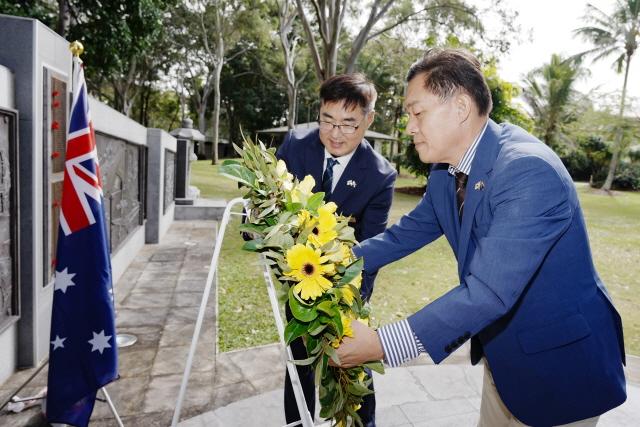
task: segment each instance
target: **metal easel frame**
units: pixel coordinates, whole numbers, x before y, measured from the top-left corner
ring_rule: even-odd
[[[220,222],[218,233],[202,299],[187,360],[171,425],[173,427],[177,427],[179,420],[196,349],[212,285],[217,271],[218,261],[226,228],[232,215],[244,216],[246,214],[232,212],[232,208],[238,205],[246,206],[247,200],[240,198],[235,198],[228,202]],[[284,325],[280,312],[274,284],[271,275],[269,266],[264,262],[265,258],[261,254],[261,259],[263,267],[263,273],[281,345],[285,348],[284,359],[292,384],[301,420],[286,425],[283,427],[293,427],[299,425],[303,427],[314,427],[313,417],[308,409],[296,367],[292,362],[293,356],[290,347],[284,343]]]

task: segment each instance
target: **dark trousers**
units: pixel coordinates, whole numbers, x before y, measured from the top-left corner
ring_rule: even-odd
[[[315,389],[314,372],[311,366],[296,366],[304,394],[307,406],[312,417],[314,417],[315,411]],[[300,416],[298,410],[294,393],[289,375],[287,369],[285,378],[284,397],[285,415],[287,424],[300,420]],[[375,399],[374,394],[364,396],[361,408],[357,411],[365,427],[375,427]],[[304,359],[308,358],[306,348],[301,338],[297,338],[290,345],[294,359]],[[288,305],[286,311],[287,319],[290,320],[291,316]],[[369,387],[373,391],[373,382]],[[371,375],[370,371],[367,372]]]

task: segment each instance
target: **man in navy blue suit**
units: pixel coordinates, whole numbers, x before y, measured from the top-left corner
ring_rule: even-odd
[[[483,358],[485,370],[479,426],[595,426],[600,415],[626,401],[624,368],[625,358],[621,319],[593,265],[584,218],[572,179],[553,150],[520,128],[509,124],[498,125],[488,118],[493,103],[478,60],[466,50],[432,49],[409,70],[405,107],[410,118],[407,127],[422,162],[434,163],[425,195],[414,210],[384,232],[353,249],[355,254],[364,258],[365,270],[375,270],[404,256],[445,235],[458,261],[458,285],[408,318],[382,327],[376,332],[354,321],[354,338],[345,340],[337,352],[343,366],[347,367],[382,358],[393,367],[426,352],[438,364],[469,339],[473,365]]]
[[[377,95],[374,85],[361,74],[347,74],[335,76],[325,81],[320,88],[319,128],[311,130],[298,130],[288,133],[277,153],[278,157],[286,162],[289,172],[301,180],[307,175],[312,175],[316,183],[313,192],[325,192],[325,200],[336,203],[338,213],[351,217],[356,239],[360,241],[376,235],[385,230],[392,201],[396,172],[387,160],[374,150],[363,136],[372,123]],[[298,371],[309,410],[313,417],[315,404],[315,392],[314,373],[308,366],[298,366]],[[288,424],[300,419],[289,377],[287,372],[285,387],[285,413]],[[375,398],[369,394],[358,412],[365,426],[375,427]],[[365,301],[370,298],[376,273],[373,268],[363,275],[361,294]],[[304,359],[308,357],[302,340],[298,339],[290,345],[295,359]]]

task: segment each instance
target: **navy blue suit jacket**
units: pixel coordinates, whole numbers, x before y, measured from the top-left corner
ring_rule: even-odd
[[[490,121],[477,149],[468,180],[462,223],[458,219],[455,194],[455,179],[443,164],[435,165],[430,175],[426,193],[415,209],[383,233],[360,244],[354,252],[365,259],[365,270],[375,270],[420,248],[444,234],[457,258],[460,284],[438,299],[409,317],[409,324],[435,362],[439,363],[472,336],[472,362],[476,364],[483,351],[491,369],[498,392],[509,410],[521,421],[534,427],[564,424],[598,415],[624,402],[626,395],[623,369],[624,349],[621,319],[594,267],[585,225],[574,184],[560,160],[551,149],[518,127]]]
[[[351,217],[356,221],[349,224],[354,228],[356,240],[361,241],[378,234],[385,230],[392,201],[395,181],[397,173],[389,162],[372,148],[368,141],[364,140],[359,145],[327,201],[333,201],[338,207],[338,213]],[[300,181],[307,175],[312,175],[316,183],[313,192],[321,192],[324,157],[324,147],[320,141],[318,129],[310,130],[293,130],[287,134],[283,143],[277,152],[277,157],[285,161],[288,169]],[[363,276],[361,291],[363,298],[368,300],[372,291],[377,269],[366,272]],[[348,181],[356,185],[347,185]]]

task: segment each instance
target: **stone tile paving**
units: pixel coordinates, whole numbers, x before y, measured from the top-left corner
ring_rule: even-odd
[[[461,359],[465,359],[464,351],[454,362],[436,366],[423,357],[407,367],[388,369],[384,375],[375,374],[377,402],[376,420],[379,427],[405,426],[476,427],[479,415],[483,370],[483,366],[471,366],[467,363],[460,364]],[[182,427],[284,426],[285,422],[282,407],[282,388],[280,384],[277,389],[255,396],[236,401],[228,405],[180,422]],[[628,387],[628,399],[626,403],[601,417],[599,427],[628,427],[640,425],[640,378],[629,376],[632,381]],[[634,365],[640,362],[635,358]]]
[[[131,347],[120,349],[119,365],[120,379],[106,387],[126,426],[167,426],[170,422],[183,372],[208,271],[217,229],[214,221],[175,222],[161,244],[144,246],[115,286],[115,290],[118,332],[131,333],[138,337],[138,342]],[[232,402],[215,396],[215,292],[211,293],[183,411],[187,417],[215,409],[217,400],[225,404]],[[36,407],[19,414],[0,413],[0,426],[9,426],[42,425],[43,421]],[[92,418],[91,426],[111,426],[116,425],[107,404],[97,402]],[[31,369],[17,373],[0,386],[0,397],[5,398],[35,370]],[[19,394],[24,396],[33,394],[46,385],[46,368]],[[257,392],[251,385],[251,392]]]

